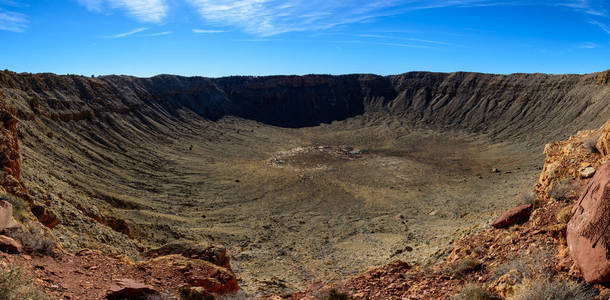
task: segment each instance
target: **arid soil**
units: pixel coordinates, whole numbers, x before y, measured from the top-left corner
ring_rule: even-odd
[[[384,78],[370,75],[209,79],[162,76],[149,79],[115,76],[90,79],[76,76],[33,75],[2,72],[0,87],[6,99],[16,105],[20,121],[17,126],[22,163],[20,172],[33,202],[43,210],[38,219],[60,221],[52,230],[66,252],[77,253],[85,248],[126,255],[137,262],[145,251],[176,240],[189,240],[226,246],[232,257],[231,265],[242,289],[251,294],[284,293],[300,290],[313,282],[333,282],[398,259],[414,264],[432,263],[447,256],[455,240],[485,228],[502,211],[520,203],[519,194],[532,189],[544,163],[543,144],[561,138],[579,129],[600,127],[610,113],[608,82],[600,74],[559,76],[519,74],[507,76],[464,73],[412,73]]]

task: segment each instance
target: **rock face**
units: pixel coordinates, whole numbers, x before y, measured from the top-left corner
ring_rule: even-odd
[[[610,282],[610,276],[610,163],[606,163],[599,168],[573,209],[573,214],[567,226],[567,241],[571,256],[580,269],[584,277],[587,282]]]
[[[491,225],[496,228],[502,228],[510,226],[529,217],[532,210],[532,204],[524,204],[507,211],[497,218]]]
[[[19,151],[19,147],[16,127],[18,120],[16,116],[17,112],[16,108],[7,101],[0,90],[0,169],[3,173],[0,176],[0,186],[7,191],[21,197],[26,197],[27,193],[21,177],[21,159]]]

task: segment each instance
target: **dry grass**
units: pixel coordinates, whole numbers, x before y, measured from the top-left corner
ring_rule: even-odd
[[[0,266],[0,300],[20,300],[27,299],[40,300],[51,299],[45,295],[34,286],[30,278],[27,278],[19,267],[11,266]]]
[[[573,206],[569,205],[560,210],[556,215],[556,218],[559,224],[567,224],[569,221],[572,215],[572,207]]]
[[[468,285],[463,288],[460,293],[455,295],[451,297],[451,300],[500,300],[503,299],[488,290],[483,286],[474,284],[472,285]]]
[[[553,183],[553,185],[549,191],[548,196],[558,201],[566,201],[570,200],[571,194],[576,188],[574,183],[568,177],[557,182]]]
[[[558,278],[541,278],[543,279],[528,280],[521,285],[514,298],[516,300],[587,300],[594,299],[595,294],[593,290],[581,283]]]
[[[515,270],[527,278],[531,278],[542,275],[549,275],[553,272],[551,265],[553,257],[551,252],[545,250],[527,255],[522,255],[518,257],[515,257],[507,262],[495,268],[494,272],[496,279],[513,270]]]
[[[524,191],[526,192],[522,192],[519,197],[519,205],[527,204],[531,204],[534,205],[536,200],[536,195],[531,191]]]
[[[446,273],[452,274],[458,278],[468,274],[474,271],[480,270],[482,266],[482,262],[480,260],[472,258],[464,258],[464,259],[457,261],[453,263],[447,268],[443,271]]]

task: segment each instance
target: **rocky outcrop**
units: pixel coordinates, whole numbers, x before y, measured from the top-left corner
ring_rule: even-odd
[[[597,171],[596,174],[590,182],[573,209],[573,214],[567,226],[567,241],[571,256],[580,269],[583,276],[587,282],[610,282],[610,232],[609,228],[610,220],[610,163],[602,165]]]
[[[18,120],[16,116],[17,112],[16,108],[4,97],[0,90],[0,168],[1,172],[0,177],[0,193],[2,189],[20,197],[26,197],[27,193],[21,177],[21,159],[19,151],[19,147],[16,127]]]
[[[606,162],[610,161],[610,157],[607,149],[610,137],[610,120],[608,120],[601,128],[592,130],[583,130],[571,136],[565,141],[555,142],[547,144],[544,149],[545,159],[544,166],[536,186],[536,191],[541,195],[546,196],[549,191],[563,179],[574,180],[590,178],[598,167]]]

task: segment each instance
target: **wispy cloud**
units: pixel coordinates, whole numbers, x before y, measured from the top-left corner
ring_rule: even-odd
[[[404,41],[423,43],[427,44],[446,45],[452,45],[451,43],[440,41],[425,39],[413,38],[396,36],[392,35],[372,34],[359,34],[356,36],[366,38],[385,40]]]
[[[148,22],[157,23],[162,21],[166,16],[169,8],[166,2],[168,0],[76,0],[90,11],[101,12],[110,9],[121,9],[126,11],[131,15],[143,22]]]
[[[173,34],[173,31],[164,31],[162,32],[153,33],[146,35],[149,36],[163,36]]]
[[[577,46],[577,48],[584,49],[594,49],[599,47],[599,45],[595,43],[591,42],[584,42],[586,43],[581,43],[581,44]]]
[[[201,29],[200,29],[192,29],[192,32],[198,34],[206,34],[221,33],[225,31],[221,30],[217,30]]]
[[[591,23],[591,24],[599,26],[602,30],[609,34],[610,34],[610,26],[607,25],[598,21],[593,21],[595,20],[589,22]]]
[[[143,28],[138,28],[130,31],[117,34],[108,36],[104,36],[103,38],[122,38],[136,34],[145,31],[149,29],[145,27],[141,27]]]
[[[600,16],[606,13],[607,0],[469,0],[345,0],[341,1],[327,0],[185,0],[195,7],[203,19],[212,25],[229,26],[237,27],[248,33],[263,36],[269,36],[288,32],[303,31],[312,31],[331,28],[342,25],[370,21],[381,17],[405,13],[410,11],[451,7],[515,6],[536,6],[563,7],[585,14]]]
[[[27,28],[28,22],[27,17],[23,14],[9,11],[5,11],[0,8],[0,30],[10,31],[15,32],[23,32]]]

